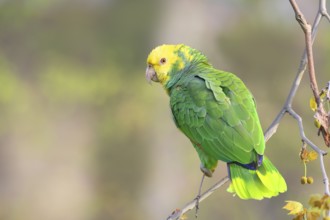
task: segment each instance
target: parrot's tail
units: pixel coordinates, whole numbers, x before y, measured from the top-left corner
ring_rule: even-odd
[[[247,169],[235,163],[228,163],[229,173],[231,180],[231,184],[227,190],[229,192],[237,194],[241,199],[253,199],[260,200],[264,198],[269,198],[277,195],[286,191],[287,187],[285,180],[276,168],[267,157],[263,157],[263,163],[255,170]]]

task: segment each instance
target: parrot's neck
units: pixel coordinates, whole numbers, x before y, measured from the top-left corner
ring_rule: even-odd
[[[181,84],[179,83],[184,81],[184,80],[194,76],[212,67],[208,62],[192,62],[183,69],[174,73],[175,74],[171,74],[171,76],[167,83],[163,85],[163,86],[169,96],[171,94],[171,90],[176,87],[177,84]]]
[[[186,68],[176,72],[175,74],[171,74],[171,76],[167,83],[165,85],[164,83],[164,88],[167,92],[169,94],[172,88],[179,82],[183,75],[184,76],[188,72],[186,69]]]

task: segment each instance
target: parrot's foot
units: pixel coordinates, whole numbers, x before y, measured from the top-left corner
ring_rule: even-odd
[[[201,163],[200,165],[200,169],[203,173],[205,175],[208,177],[212,177],[213,171],[212,171],[208,169]]]
[[[198,215],[199,205],[200,200],[201,196],[201,191],[204,179],[206,174],[204,173],[202,177],[202,178],[198,192],[198,194],[195,199],[196,200],[195,207],[196,209],[195,214],[196,219]]]
[[[199,205],[200,197],[202,196],[198,195],[197,196],[195,199],[196,200],[195,207],[195,216],[197,219],[198,215]]]

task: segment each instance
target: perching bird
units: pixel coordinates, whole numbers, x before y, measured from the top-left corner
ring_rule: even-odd
[[[219,160],[226,162],[228,167],[228,172],[231,182],[227,192],[235,193],[242,199],[254,199],[259,200],[275,196],[286,191],[287,187],[284,179],[268,158],[264,156],[265,144],[263,133],[257,113],[256,106],[253,96],[244,84],[238,77],[231,73],[215,69],[201,52],[180,43],[179,45],[165,45],[159,46],[152,50],[147,59],[147,65],[146,76],[147,80],[161,83],[170,98],[170,106],[175,124],[189,139],[197,152],[201,162],[201,170],[206,176],[211,177]]]

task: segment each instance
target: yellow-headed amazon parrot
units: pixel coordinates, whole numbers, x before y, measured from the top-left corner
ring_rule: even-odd
[[[287,190],[286,182],[279,172],[271,162],[264,154],[265,144],[263,133],[257,113],[254,98],[242,81],[232,73],[215,69],[201,52],[183,44],[177,45],[161,45],[152,50],[147,59],[146,77],[148,81],[160,82],[170,97],[170,106],[175,124],[190,140],[198,154],[201,162],[201,170],[206,176],[211,177],[217,165],[218,160],[226,162],[228,167],[228,172],[231,182],[228,191],[236,194],[242,199],[254,199],[259,200],[275,196]]]

